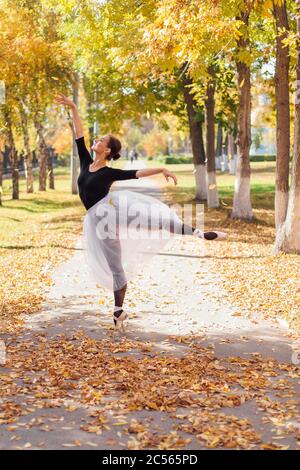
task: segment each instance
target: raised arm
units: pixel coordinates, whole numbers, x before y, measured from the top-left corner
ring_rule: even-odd
[[[76,104],[69,98],[61,94],[57,96],[56,101],[57,103],[62,104],[70,108],[72,112],[73,118],[73,122],[76,142],[78,150],[78,154],[80,162],[80,167],[81,169],[87,166],[93,162],[93,160],[85,144],[84,137],[83,127],[78,111]]]
[[[84,133],[83,132],[83,127],[78,111],[76,104],[69,98],[64,95],[60,94],[59,94],[56,99],[56,103],[62,104],[69,107],[71,109],[73,118],[73,122],[75,133],[75,138],[77,139],[81,137],[83,137]]]
[[[169,181],[169,178],[173,179],[175,185],[177,184],[177,180],[176,176],[165,168],[148,168],[144,169],[141,169],[136,172],[136,176],[139,178],[144,177],[155,175],[161,173],[163,174],[167,181]]]

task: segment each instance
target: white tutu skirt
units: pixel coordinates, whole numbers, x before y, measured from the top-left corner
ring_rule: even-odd
[[[170,224],[175,226],[175,233],[181,233],[182,221],[176,213],[164,203],[154,197],[127,190],[116,190],[111,192],[88,210],[84,218],[83,245],[88,266],[91,276],[96,282],[105,288],[113,291],[121,289],[127,281],[135,278],[154,255],[159,253],[174,233],[169,230]]]

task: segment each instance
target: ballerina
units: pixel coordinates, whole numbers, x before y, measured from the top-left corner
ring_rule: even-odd
[[[123,322],[128,316],[123,306],[127,285],[127,280],[134,277],[145,263],[147,257],[153,256],[157,250],[158,246],[162,247],[165,242],[164,238],[138,237],[122,237],[121,227],[129,228],[132,221],[133,208],[138,204],[142,209],[142,228],[149,230],[149,221],[154,223],[155,229],[166,230],[170,233],[185,235],[189,234],[205,240],[224,240],[227,236],[224,232],[216,231],[205,232],[184,223],[173,210],[156,198],[133,191],[110,191],[111,184],[116,181],[142,178],[162,173],[167,181],[172,180],[177,185],[177,179],[175,175],[165,168],[152,168],[123,170],[109,167],[106,162],[120,158],[121,144],[119,140],[111,134],[107,134],[99,139],[95,139],[91,148],[95,154],[95,159],[93,160],[85,144],[83,127],[76,104],[69,98],[61,94],[56,97],[56,102],[70,108],[72,112],[74,129],[80,164],[80,173],[77,181],[80,199],[87,211],[84,220],[84,242],[88,265],[93,276],[98,283],[114,292],[114,309],[113,318],[115,327],[124,328]],[[123,225],[114,223],[116,218],[123,221]],[[155,205],[159,209],[156,213],[153,209]],[[124,198],[127,203],[124,207]],[[102,223],[105,218],[106,224]]]

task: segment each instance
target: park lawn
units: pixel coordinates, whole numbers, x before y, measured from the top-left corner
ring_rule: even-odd
[[[217,172],[217,182],[220,199],[220,209],[205,209],[204,224],[206,230],[218,229],[228,232],[230,238],[225,242],[206,242],[208,255],[212,258],[215,272],[221,274],[225,295],[224,301],[235,305],[240,308],[240,315],[249,316],[253,313],[258,314],[265,318],[285,318],[292,327],[300,333],[300,285],[299,281],[300,259],[299,255],[287,254],[281,254],[273,255],[272,251],[275,238],[274,216],[275,162],[256,162],[251,164],[252,168],[251,197],[255,221],[251,222],[230,219],[230,214],[232,207],[234,184],[234,176]],[[194,178],[192,165],[184,164],[165,166],[176,174],[179,183],[176,187],[170,182],[164,185],[165,199],[169,204],[194,202]],[[156,162],[150,161],[151,166],[163,166]]]
[[[252,200],[253,207],[258,209],[263,208],[267,208],[274,209],[275,173],[275,162],[251,162],[252,173],[251,178]],[[147,160],[146,163],[148,167],[160,167],[164,166],[177,175],[178,184],[175,188],[172,183],[168,183],[169,190],[174,191],[174,195],[177,195],[179,191],[181,201],[190,202],[194,197],[195,178],[193,172],[194,168],[192,164],[165,164],[158,160]],[[232,205],[234,186],[234,175],[219,171],[217,173],[217,184],[219,192],[220,200],[221,205],[231,207]]]

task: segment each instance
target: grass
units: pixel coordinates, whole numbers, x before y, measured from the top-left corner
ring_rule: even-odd
[[[11,180],[4,179],[2,205],[0,212],[1,229],[0,234],[0,249],[9,246],[18,246],[23,243],[24,238],[29,238],[46,226],[53,232],[60,231],[67,233],[72,232],[74,224],[80,224],[84,214],[84,210],[78,196],[70,194],[69,169],[64,167],[57,167],[55,171],[55,190],[48,190],[44,192],[36,191],[32,194],[26,194],[25,178],[20,178],[20,200],[11,200]],[[251,191],[253,207],[259,211],[263,209],[272,210],[274,206],[274,180],[275,164],[271,162],[258,162],[252,164],[252,172]],[[176,165],[167,165],[168,169],[176,174],[179,183],[176,187],[169,183],[168,188],[169,197],[179,202],[189,202],[194,199],[194,183],[193,166],[189,164],[178,164]],[[234,186],[234,176],[219,172],[217,172],[217,182],[221,204],[224,209],[229,210],[232,205]],[[114,163],[114,167],[122,168],[126,164],[126,160],[120,160]],[[146,162],[149,167],[161,166],[158,162],[151,160]],[[160,176],[156,179],[164,183]],[[37,187],[37,181],[34,186]]]
[[[252,172],[251,177],[251,195],[253,208],[262,209],[274,209],[275,177],[275,162],[251,162],[251,168]],[[195,189],[195,180],[193,172],[194,168],[192,164],[171,164],[166,166],[170,171],[174,172],[177,177],[178,183],[176,187],[169,185],[169,191],[174,193],[174,197],[178,197],[183,202],[188,202],[194,199]],[[232,207],[234,188],[234,176],[227,173],[218,171],[217,174],[217,184],[221,205],[231,208]],[[163,166],[160,161],[150,160],[145,163],[150,167],[159,167]]]

